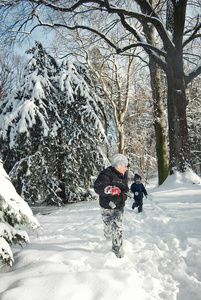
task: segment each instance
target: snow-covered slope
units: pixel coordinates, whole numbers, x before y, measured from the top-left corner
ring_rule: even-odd
[[[170,300],[201,300],[201,234],[200,230],[201,224],[201,191],[200,178],[190,172],[182,175],[178,173],[168,178],[166,182],[159,188],[155,187],[153,182],[146,186],[149,194],[148,199],[144,201],[144,212],[139,214],[131,209],[132,199],[128,199],[125,209],[124,220],[124,235],[123,258],[119,259],[110,251],[111,245],[105,242],[103,235],[103,227],[99,209],[98,202],[83,202],[56,209],[51,208],[46,210],[45,215],[38,213],[37,217],[44,231],[39,240],[35,236],[31,236],[31,243],[22,250],[14,248],[15,265],[11,268],[3,264],[0,270],[0,286],[1,300],[34,300],[38,299],[43,300],[83,300],[159,300],[163,299]]]

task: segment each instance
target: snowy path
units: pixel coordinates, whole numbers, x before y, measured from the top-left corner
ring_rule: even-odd
[[[170,184],[162,188],[153,189],[148,186],[149,198],[144,203],[144,212],[140,214],[131,210],[132,200],[128,200],[125,208],[124,219],[124,255],[122,259],[118,259],[110,250],[111,246],[104,241],[101,218],[98,203],[92,202],[72,204],[64,208],[54,210],[50,209],[50,214],[44,215],[38,214],[37,217],[44,230],[39,239],[32,235],[31,244],[21,249],[15,247],[15,262],[12,268],[3,265],[0,270],[0,300],[56,300],[114,300],[163,300],[201,300],[201,294],[201,186],[190,184],[186,185],[182,184],[174,186]]]

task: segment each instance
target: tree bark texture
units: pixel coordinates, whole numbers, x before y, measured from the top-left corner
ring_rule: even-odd
[[[124,130],[123,125],[120,127],[118,127],[119,137],[119,152],[120,154],[124,154]]]
[[[159,68],[156,64],[152,59],[150,56],[149,66],[151,79],[152,92],[154,107],[154,124],[156,140],[156,149],[158,165],[158,182],[160,186],[166,179],[168,175],[169,162],[168,159],[167,135],[166,128],[166,123],[164,113],[163,100],[161,82],[161,75],[160,77],[161,72]]]
[[[187,105],[185,87],[186,89],[185,80],[185,76],[183,66],[183,35],[185,19],[187,0],[174,3],[174,26],[173,37],[174,49],[166,49],[167,53],[166,60],[168,68],[167,69],[168,100],[168,113],[169,135],[170,162],[169,169],[171,175],[176,170],[183,172],[185,171],[187,167],[191,166],[190,146],[187,126],[186,107]]]
[[[180,51],[176,50],[173,54],[170,53],[167,57],[169,67],[167,72],[168,92],[168,113],[169,135],[170,162],[169,169],[171,175],[176,170],[183,172],[186,170],[186,167],[191,166],[190,150],[188,133],[186,111],[186,106],[187,104],[185,90],[185,81],[182,62],[181,55]]]
[[[154,124],[156,140],[156,150],[158,166],[158,182],[160,186],[164,182],[168,175],[169,162],[168,161],[167,133],[166,132],[166,122],[164,118],[164,114],[163,97],[162,92],[161,75],[161,71],[159,67],[151,55],[149,55],[149,67],[151,82],[152,93],[154,110]],[[156,42],[155,41],[155,32],[153,24],[151,26],[145,22],[143,23],[143,27],[147,42],[155,46]],[[144,13],[148,12],[142,6],[141,8],[142,12]],[[154,4],[154,0],[148,0],[152,6]]]

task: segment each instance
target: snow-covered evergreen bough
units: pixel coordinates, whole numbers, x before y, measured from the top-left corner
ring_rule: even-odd
[[[28,205],[16,192],[16,191],[3,167],[2,161],[0,161],[0,258],[6,261],[11,266],[14,260],[12,252],[9,244],[15,243],[13,244],[29,243],[29,239],[28,235],[26,231],[14,228],[16,226],[24,225],[31,230],[36,231],[40,228],[40,226],[36,218],[34,217],[32,212]]]
[[[45,51],[40,43],[36,42],[36,46],[28,51],[34,55],[25,68],[23,79],[19,88],[5,99],[0,107],[1,153],[5,169],[8,173],[18,193],[29,203],[44,202],[51,204],[62,205],[69,202],[84,200],[91,196],[88,189],[90,185],[92,176],[103,168],[107,160],[104,154],[104,146],[107,141],[102,123],[104,116],[104,106],[102,102],[93,91],[93,85],[88,71],[82,65],[69,62],[65,60],[59,63]]]

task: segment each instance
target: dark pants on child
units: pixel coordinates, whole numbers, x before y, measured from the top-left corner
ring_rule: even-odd
[[[140,200],[135,200],[134,204],[133,202],[133,207],[131,208],[135,209],[133,208],[138,207],[138,212],[142,212],[143,203],[143,199],[138,199]]]
[[[101,208],[101,212],[104,225],[104,235],[107,240],[111,240],[112,242],[112,250],[116,253],[118,253],[120,250],[123,243],[122,232],[122,231],[123,209],[107,209]]]

